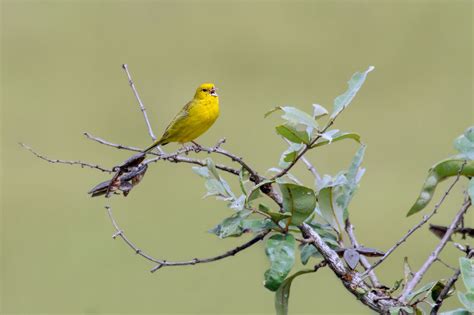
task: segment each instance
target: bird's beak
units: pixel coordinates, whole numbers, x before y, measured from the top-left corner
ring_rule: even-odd
[[[210,95],[214,96],[218,96],[217,92],[216,94],[217,87],[216,89],[215,87],[210,90]]]

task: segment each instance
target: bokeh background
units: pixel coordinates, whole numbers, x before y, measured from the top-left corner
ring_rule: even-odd
[[[346,90],[346,82],[354,72],[376,66],[350,108],[337,121],[336,128],[359,132],[368,146],[364,166],[368,169],[350,209],[360,242],[368,246],[386,250],[422,216],[404,217],[415,198],[431,164],[453,153],[452,140],[473,122],[472,1],[23,1],[1,1],[2,8],[1,209],[1,314],[273,314],[273,294],[262,287],[263,273],[268,267],[262,243],[234,257],[217,263],[181,268],[164,268],[152,275],[148,271],[153,265],[132,253],[121,241],[109,238],[114,233],[103,206],[110,203],[118,220],[133,241],[154,256],[173,260],[216,255],[250,238],[220,240],[206,231],[231,213],[222,202],[201,198],[204,193],[203,180],[191,172],[189,164],[153,164],[143,182],[127,198],[91,199],[85,192],[108,175],[74,166],[52,165],[36,158],[18,146],[19,140],[54,158],[85,160],[107,166],[116,165],[131,154],[90,142],[81,134],[86,131],[114,142],[143,147],[150,143],[143,119],[120,66],[127,62],[157,134],[193,94],[198,83],[214,81],[220,90],[222,114],[213,128],[198,141],[211,146],[221,137],[227,137],[226,148],[242,156],[262,173],[277,164],[285,145],[273,132],[279,116],[263,120],[263,114],[273,106],[290,104],[310,111],[312,102],[331,108],[333,99]],[[348,293],[328,269],[298,279],[292,288],[290,309],[293,314],[364,314],[371,313]],[[412,266],[418,268],[438,241],[424,228],[377,270],[387,286],[403,276],[403,256],[409,256]],[[322,173],[333,174],[348,165],[357,146],[349,140],[310,153],[310,157]],[[460,205],[464,180],[432,222],[446,223]],[[424,281],[449,275],[452,271],[441,265],[434,266]],[[455,266],[459,254],[449,246],[441,257]],[[301,166],[293,172],[309,185],[313,180]],[[457,306],[456,298],[451,298],[444,309]]]

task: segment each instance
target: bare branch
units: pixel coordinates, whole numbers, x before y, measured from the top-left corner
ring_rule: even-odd
[[[358,273],[346,268],[336,252],[329,247],[313,229],[309,225],[304,223],[299,227],[303,235],[307,240],[311,244],[321,253],[328,265],[335,274],[342,282],[346,289],[359,299],[364,304],[376,312],[384,314],[387,313],[390,308],[400,306],[399,302],[384,293],[380,291],[373,291],[363,280]]]
[[[123,230],[119,228],[117,223],[113,216],[111,206],[106,206],[107,213],[115,230],[115,232],[112,236],[113,239],[119,237],[137,254],[143,257],[148,260],[157,264],[154,268],[150,269],[152,273],[163,267],[166,267],[194,265],[202,263],[207,263],[220,260],[228,257],[233,256],[242,251],[250,247],[255,244],[261,240],[270,232],[269,230],[262,232],[258,234],[253,238],[247,242],[220,255],[212,257],[206,258],[194,258],[190,260],[186,261],[169,261],[162,259],[158,259],[151,256],[147,254],[136,246],[136,245],[127,238]]]
[[[423,216],[422,220],[414,226],[386,252],[384,256],[382,257],[376,262],[368,269],[364,273],[362,276],[364,279],[368,274],[369,272],[373,270],[378,266],[403,243],[417,230],[427,222],[436,214],[439,208],[442,204],[450,192],[459,180],[460,178],[460,172],[459,172],[452,184],[448,188],[445,192],[440,200],[435,206],[431,213],[427,215]]]
[[[348,218],[346,221],[346,231],[349,237],[351,243],[354,248],[356,248],[360,247],[355,235],[353,226]],[[380,283],[376,275],[373,270],[368,273],[368,274],[371,281],[374,287],[380,287]],[[369,262],[365,256],[361,255],[360,257],[360,261],[363,267],[367,270],[371,268],[371,266]]]
[[[34,155],[37,157],[50,163],[57,164],[78,165],[82,167],[82,168],[86,167],[99,170],[103,172],[109,173],[113,173],[113,171],[109,169],[104,168],[96,164],[93,164],[76,160],[68,160],[52,159],[45,156],[39,153],[34,150],[29,146],[23,143],[19,143],[19,145],[29,151]]]
[[[443,249],[466,212],[471,205],[471,201],[467,198],[463,205],[455,217],[450,225],[448,230],[435,249],[430,255],[421,268],[415,274],[412,279],[408,282],[399,300],[404,303],[407,299],[409,295],[414,289],[416,286],[422,279],[424,275],[431,266],[437,259],[440,253]]]
[[[149,121],[145,107],[137,91],[129,71],[128,69],[128,65],[123,63],[122,67],[124,70],[127,76],[129,84],[137,100],[144,117],[148,130],[148,132],[154,142],[157,138],[153,132],[151,125]]]
[[[432,315],[438,314],[438,312],[447,296],[458,279],[461,272],[460,269],[456,269],[452,276],[449,278],[444,287],[441,291],[437,298],[433,307],[430,313]],[[467,254],[467,258],[470,258],[474,256],[474,250],[472,250]]]

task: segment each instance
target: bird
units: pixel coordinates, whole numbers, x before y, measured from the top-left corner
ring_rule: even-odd
[[[219,115],[219,98],[216,92],[216,86],[212,83],[203,83],[198,87],[192,100],[188,102],[174,118],[167,127],[161,137],[143,151],[145,154],[150,152],[157,146],[175,142],[182,144],[193,141],[207,131],[215,122]]]

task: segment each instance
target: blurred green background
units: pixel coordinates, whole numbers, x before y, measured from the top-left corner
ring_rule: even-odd
[[[85,192],[108,175],[80,167],[46,164],[17,145],[20,140],[53,158],[80,159],[111,167],[131,155],[87,140],[81,135],[85,130],[114,142],[143,147],[151,143],[143,120],[120,65],[128,63],[157,135],[203,81],[214,81],[219,88],[222,114],[213,128],[198,141],[211,146],[221,137],[227,137],[226,148],[240,155],[262,173],[277,164],[285,145],[273,130],[279,118],[263,119],[263,114],[273,106],[290,104],[310,111],[312,102],[331,108],[333,98],[342,93],[353,72],[376,66],[351,106],[337,121],[337,129],[359,132],[368,146],[364,166],[368,169],[350,209],[361,244],[386,250],[422,216],[404,217],[418,193],[429,166],[454,152],[451,141],[473,122],[472,21],[472,1],[65,1],[2,1],[2,79],[1,295],[1,314],[168,314],[185,313],[208,314],[273,314],[273,294],[262,287],[263,273],[268,267],[262,243],[230,259],[216,263],[180,268],[164,268],[152,275],[148,271],[153,265],[132,253],[121,241],[109,238],[114,233],[103,206],[110,203],[121,226],[138,246],[158,258],[183,259],[216,255],[250,238],[220,240],[206,231],[231,213],[222,202],[201,198],[204,192],[203,181],[191,172],[189,165],[164,163],[152,165],[141,185],[127,198],[90,199]],[[296,280],[291,291],[290,311],[295,314],[370,314],[327,269]],[[438,241],[424,228],[377,270],[387,286],[403,276],[403,256],[409,256],[412,266],[418,268]],[[322,173],[333,174],[348,165],[357,146],[349,140],[310,153],[310,157]],[[464,180],[432,222],[446,223],[460,205]],[[452,272],[438,263],[424,280],[448,276]],[[449,246],[441,257],[455,266],[459,254]],[[308,184],[313,181],[302,166],[293,172]],[[458,305],[455,298],[451,298],[445,309]],[[164,149],[175,150],[175,144]]]

